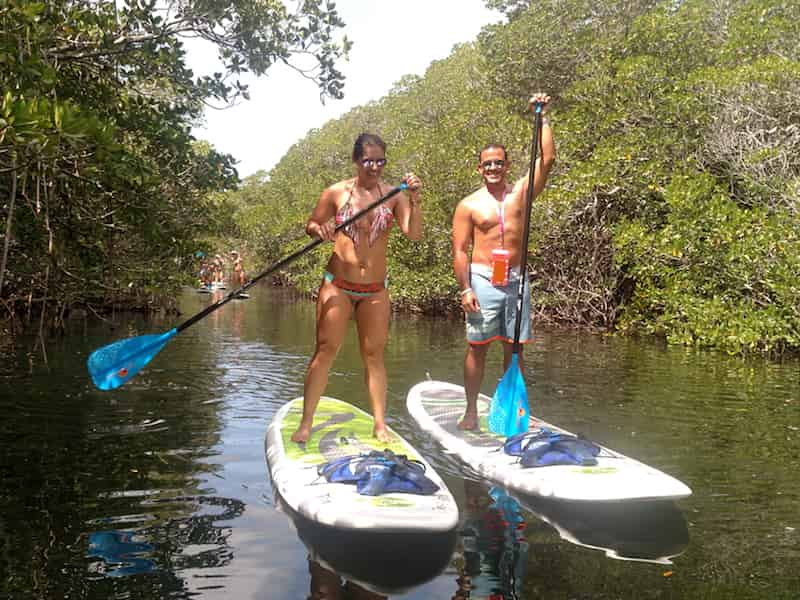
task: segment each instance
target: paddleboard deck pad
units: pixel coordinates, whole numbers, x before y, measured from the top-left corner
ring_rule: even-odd
[[[266,447],[267,461],[273,485],[284,502],[297,513],[318,523],[342,529],[396,532],[438,532],[454,530],[458,521],[457,504],[444,482],[427,461],[406,441],[390,428],[391,440],[387,443],[379,442],[373,435],[374,422],[370,415],[349,403],[324,396],[318,405],[310,438],[306,444],[293,443],[290,438],[300,423],[303,399],[298,397],[284,405],[273,418],[267,430]],[[381,451],[387,448],[395,453],[421,462],[426,468],[425,475],[439,486],[439,490],[430,496],[402,493],[387,493],[376,496],[359,495],[354,484],[330,483],[316,472],[318,466],[336,458],[367,453],[374,450]]]
[[[684,498],[691,494],[691,490],[680,481],[656,469],[602,446],[595,466],[562,465],[522,468],[517,457],[506,454],[503,450],[504,437],[490,432],[488,428],[488,418],[490,398],[482,394],[478,397],[479,430],[463,431],[456,426],[465,412],[466,402],[463,387],[441,381],[427,381],[414,385],[407,397],[407,408],[419,426],[479,475],[502,485],[508,489],[548,498],[585,501],[608,501],[670,499]],[[531,416],[529,430],[544,428],[571,435],[568,431]]]

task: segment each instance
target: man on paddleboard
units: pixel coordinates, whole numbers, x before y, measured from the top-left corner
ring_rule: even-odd
[[[492,341],[499,340],[503,343],[504,370],[508,369],[512,356],[519,278],[527,272],[521,266],[526,202],[529,174],[512,184],[507,181],[510,159],[504,145],[491,142],[480,151],[477,169],[483,180],[483,186],[459,202],[454,213],[452,227],[453,267],[461,292],[461,303],[466,316],[467,348],[464,364],[464,380],[467,408],[458,426],[462,429],[478,429],[477,399],[483,377],[487,350]],[[543,190],[556,156],[552,132],[548,118],[542,120],[541,144],[535,166],[533,190],[536,197]],[[523,315],[519,342],[524,344],[531,339],[530,310],[530,291],[526,281],[522,307]],[[542,115],[546,112],[551,97],[543,93],[537,93],[530,100],[528,108],[532,109],[538,104],[542,106]],[[519,366],[523,369],[521,347],[518,354]]]

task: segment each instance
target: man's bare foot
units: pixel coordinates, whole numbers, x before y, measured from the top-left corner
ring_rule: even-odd
[[[385,426],[380,426],[376,425],[374,428],[373,434],[376,439],[382,443],[387,443],[391,441],[391,436],[389,432]]]
[[[479,427],[479,422],[477,414],[465,413],[465,414],[461,421],[457,425],[458,429],[463,430],[477,430]]]
[[[311,430],[311,426],[306,426],[301,423],[297,430],[293,433],[291,437],[291,441],[298,443],[303,443],[307,442],[310,436]]]

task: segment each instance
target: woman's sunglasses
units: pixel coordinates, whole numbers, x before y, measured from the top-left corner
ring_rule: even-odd
[[[362,166],[366,168],[371,168],[374,166],[381,167],[385,166],[387,160],[384,158],[376,159],[366,158],[362,158],[360,161]]]

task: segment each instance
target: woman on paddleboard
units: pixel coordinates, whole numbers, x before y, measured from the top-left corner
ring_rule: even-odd
[[[327,383],[329,370],[343,341],[351,315],[355,316],[361,353],[374,423],[374,436],[383,442],[388,440],[385,417],[387,379],[384,363],[384,348],[387,340],[390,310],[387,276],[387,250],[390,231],[395,222],[406,237],[417,242],[422,237],[422,214],[420,204],[421,181],[411,172],[402,179],[408,186],[409,194],[400,192],[336,234],[335,227],[388,193],[393,188],[381,178],[386,161],[384,141],[375,134],[363,133],[355,141],[352,157],[357,176],[334,184],[323,191],[306,225],[308,236],[334,242],[333,251],[320,286],[317,305],[316,347],[307,369],[304,385],[304,403],[301,423],[290,439],[296,442],[306,442],[310,436],[315,410]]]

